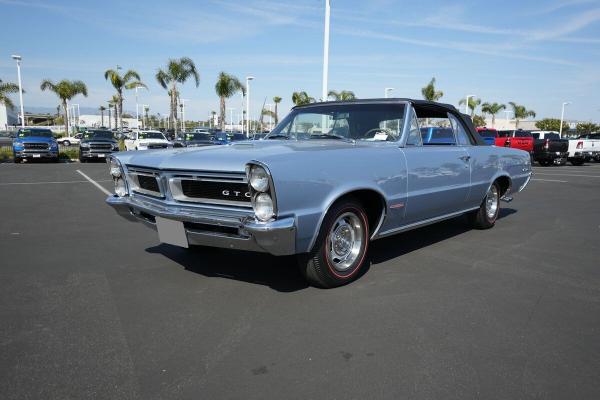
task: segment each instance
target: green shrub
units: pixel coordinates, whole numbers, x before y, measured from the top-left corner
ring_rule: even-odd
[[[78,159],[79,157],[79,148],[71,148],[67,149],[61,148],[59,154],[59,158],[68,160],[71,159]]]
[[[11,160],[13,157],[13,152],[11,147],[0,147],[0,162]]]

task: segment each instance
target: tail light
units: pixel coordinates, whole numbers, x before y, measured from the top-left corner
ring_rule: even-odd
[[[546,150],[550,149],[549,148],[549,139],[545,139],[543,147]]]
[[[510,147],[511,144],[510,139],[507,139],[504,144],[504,147]]]
[[[578,141],[576,148],[579,149],[583,149],[583,143],[581,140],[579,143]]]

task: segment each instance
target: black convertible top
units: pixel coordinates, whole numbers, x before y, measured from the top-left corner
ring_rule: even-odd
[[[359,99],[340,101],[317,102],[293,107],[292,110],[321,106],[348,104],[371,104],[408,103],[412,104],[416,109],[420,109],[430,111],[433,113],[440,112],[450,112],[460,119],[468,129],[470,135],[473,139],[476,145],[486,145],[486,144],[477,132],[469,115],[461,113],[455,106],[451,104],[435,102],[426,100],[405,98],[374,98],[370,99]]]

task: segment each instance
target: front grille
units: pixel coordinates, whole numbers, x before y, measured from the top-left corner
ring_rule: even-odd
[[[112,144],[109,143],[105,144],[97,143],[93,143],[91,144],[90,145],[90,149],[93,151],[97,151],[99,150],[104,151],[108,151],[112,150]]]
[[[46,143],[24,143],[24,148],[27,150],[47,150],[49,149],[49,145]]]
[[[221,182],[198,180],[181,179],[181,190],[184,196],[194,199],[201,199],[227,201],[242,202],[250,203],[251,199],[248,184],[240,182]]]
[[[148,147],[150,149],[160,149],[169,147],[167,145],[167,144],[149,144]]]
[[[153,192],[160,193],[160,190],[157,179],[153,176],[143,175],[137,175],[139,186],[142,189]]]

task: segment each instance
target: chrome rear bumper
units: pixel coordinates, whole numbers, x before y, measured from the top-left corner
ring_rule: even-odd
[[[288,255],[295,254],[296,250],[295,242],[296,232],[295,219],[290,217],[268,222],[258,222],[248,213],[237,213],[237,215],[224,215],[219,211],[208,211],[168,205],[163,205],[133,197],[120,197],[113,195],[106,198],[106,203],[115,209],[118,214],[129,221],[141,222],[156,230],[155,216],[183,222],[189,244],[269,253],[273,255]]]

